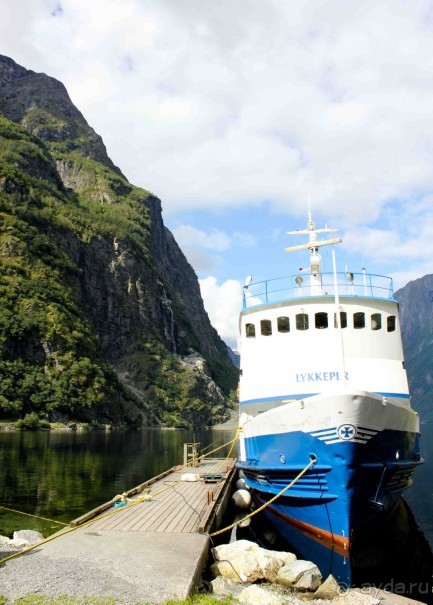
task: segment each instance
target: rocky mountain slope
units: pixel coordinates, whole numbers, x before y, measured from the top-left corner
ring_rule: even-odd
[[[405,356],[405,363],[408,375],[413,407],[419,412],[422,422],[433,422],[433,275],[427,275],[409,283],[395,293],[395,298],[399,301],[403,343]]]
[[[64,86],[55,79],[28,70],[0,54],[0,417],[15,418],[35,410],[40,417],[102,421],[118,424],[162,424],[174,426],[203,426],[225,419],[229,406],[228,395],[236,386],[237,372],[228,356],[226,347],[211,325],[202,303],[197,277],[162,220],[160,199],[130,184],[108,156],[103,142],[73,105]]]

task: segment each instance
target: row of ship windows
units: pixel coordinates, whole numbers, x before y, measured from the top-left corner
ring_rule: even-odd
[[[352,317],[352,324],[354,329],[362,329],[367,327],[368,318],[364,312],[355,312]],[[324,312],[319,312],[314,314],[314,327],[317,329],[325,329],[329,327],[329,322],[328,313]],[[295,322],[296,330],[308,330],[310,326],[309,314],[300,313],[295,316]],[[290,319],[286,316],[277,317],[277,332],[284,333],[290,332]],[[372,330],[378,330],[382,329],[382,315],[379,313],[373,313],[369,319],[369,325]],[[261,335],[266,336],[272,335],[272,320],[264,319],[260,321],[260,331]],[[393,332],[396,328],[396,316],[388,316],[386,319],[386,328],[388,332]],[[256,326],[252,323],[247,323],[245,329],[247,338],[256,337]],[[340,312],[340,328],[347,328],[348,324],[347,312]],[[337,328],[337,316],[334,312],[334,327]]]

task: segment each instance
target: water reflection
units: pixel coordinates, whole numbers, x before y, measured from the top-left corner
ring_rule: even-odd
[[[0,505],[63,522],[68,522],[98,505],[177,464],[182,462],[184,442],[190,442],[195,438],[191,431],[154,430],[150,429],[135,432],[105,431],[82,432],[62,431],[40,432],[0,432]],[[56,525],[22,516],[0,509],[0,534],[10,536],[14,530],[26,528],[40,531],[46,536],[60,528]],[[195,436],[203,448],[211,445],[215,447],[233,439],[234,431],[210,431],[196,431]],[[214,455],[222,456],[227,453],[228,447]]]
[[[116,495],[182,462],[183,444],[195,440],[192,431],[177,431],[148,429],[136,432],[0,432],[0,504],[5,506],[59,521],[68,522]],[[357,585],[375,584],[400,593],[404,590],[406,594],[423,602],[432,602],[429,595],[425,594],[426,582],[431,583],[433,559],[428,541],[433,545],[433,489],[430,466],[430,449],[433,445],[433,425],[423,425],[423,453],[426,463],[416,471],[413,488],[405,492],[405,497],[413,512],[402,501],[388,521],[364,537],[362,547],[354,555],[357,565]],[[0,508],[0,534],[11,536],[14,530],[27,528],[39,530],[46,536],[60,528],[55,524],[12,513]],[[204,448],[211,445],[215,447],[233,439],[234,431],[209,431],[196,431],[195,438]],[[253,537],[261,541],[265,528],[261,520],[255,519],[252,529],[259,535]],[[217,455],[224,455],[229,451],[227,447]],[[421,526],[422,531],[416,526],[415,517]]]

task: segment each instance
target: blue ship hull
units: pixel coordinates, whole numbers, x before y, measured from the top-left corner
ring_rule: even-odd
[[[356,544],[363,532],[382,522],[397,502],[403,490],[410,485],[411,476],[417,465],[422,463],[419,447],[419,433],[390,430],[383,430],[370,438],[367,443],[343,442],[328,444],[317,436],[299,431],[272,435],[250,437],[245,439],[246,459],[237,466],[244,471],[247,484],[257,505],[266,503],[292,481],[313,457],[317,460],[313,467],[291,488],[264,509],[264,513],[284,539],[300,557],[316,562],[324,578],[331,573],[341,584],[352,585],[353,571],[356,564]],[[275,452],[279,452],[279,463],[276,464]]]

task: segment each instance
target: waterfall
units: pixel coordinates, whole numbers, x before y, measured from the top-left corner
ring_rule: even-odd
[[[175,338],[174,333],[174,316],[171,304],[171,301],[169,305],[169,306],[171,318],[171,336],[173,348],[173,354],[177,354],[177,350]]]
[[[164,288],[164,296],[161,300],[161,301],[165,307],[169,309],[170,315],[171,338],[172,348],[172,353],[176,355],[177,354],[176,339],[175,341],[174,326],[175,322],[174,321],[174,316],[172,306],[172,301],[168,298]]]

